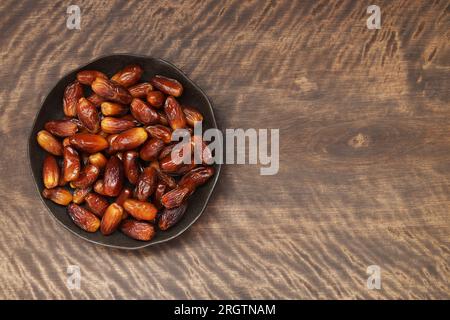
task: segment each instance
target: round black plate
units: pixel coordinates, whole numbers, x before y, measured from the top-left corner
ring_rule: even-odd
[[[98,244],[111,247],[125,249],[136,249],[159,243],[165,242],[178,236],[191,226],[202,214],[212,193],[219,176],[221,164],[215,164],[215,175],[204,185],[198,188],[189,200],[189,206],[183,218],[173,227],[166,231],[158,231],[151,241],[143,242],[132,239],[119,232],[104,237],[100,232],[92,233],[85,232],[74,224],[66,212],[66,207],[58,205],[42,197],[41,192],[44,188],[42,180],[42,165],[45,153],[39,146],[36,140],[36,133],[43,129],[46,122],[53,119],[60,119],[64,117],[62,105],[63,93],[66,86],[76,79],[76,72],[85,69],[94,69],[99,70],[111,76],[120,69],[129,64],[136,63],[143,67],[144,73],[141,80],[148,80],[153,76],[158,74],[177,79],[184,87],[184,91],[179,100],[182,104],[194,106],[201,111],[204,117],[203,130],[217,127],[211,103],[205,93],[179,69],[170,63],[161,59],[143,56],[124,54],[115,54],[101,57],[69,73],[60,79],[46,97],[36,117],[29,137],[28,156],[33,177],[40,197],[50,213],[67,229],[85,240]]]

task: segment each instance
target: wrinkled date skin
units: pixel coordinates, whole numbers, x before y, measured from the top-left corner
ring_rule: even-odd
[[[129,93],[135,98],[143,98],[147,97],[148,93],[153,90],[153,86],[149,83],[147,82],[143,82],[145,83],[140,83],[132,86],[128,88]]]
[[[87,100],[88,100],[96,106],[96,107],[101,106],[102,103],[107,101],[106,100],[106,99],[102,97],[95,93],[94,93],[88,97]]]
[[[40,146],[46,151],[56,156],[61,156],[63,152],[63,148],[62,143],[55,138],[51,133],[45,130],[42,130],[37,133],[37,141]]]
[[[164,111],[165,110],[158,110],[157,112],[159,117],[158,119],[158,123],[161,125],[165,126],[169,126],[169,125],[168,121],[167,116]]]
[[[94,183],[94,187],[93,188],[95,192],[101,195],[106,196],[104,189],[104,183],[103,179],[99,179]]]
[[[72,182],[71,181],[71,186],[75,188],[86,188],[92,185],[97,179],[100,173],[100,169],[96,166],[91,164],[87,164],[80,173],[78,178]]]
[[[157,75],[151,79],[150,83],[157,89],[168,95],[169,95],[176,97],[180,97],[183,92],[183,87],[180,82],[177,81],[177,80],[162,76],[158,75]]]
[[[101,218],[109,205],[108,201],[102,196],[95,193],[90,193],[86,195],[84,200],[85,200],[87,207],[97,216]]]
[[[148,135],[145,129],[138,127],[140,128],[133,128],[125,131],[119,134],[111,143],[111,151],[113,152],[129,150],[134,149],[138,147],[144,143],[147,139]]]
[[[195,123],[198,122],[202,122],[203,120],[203,115],[196,109],[192,107],[186,106],[183,107],[183,112],[185,116],[187,124],[191,127],[194,127]]]
[[[134,151],[127,151],[123,153],[123,162],[125,175],[128,180],[131,184],[136,184],[139,178],[139,177],[141,170],[138,160],[139,156],[138,152]]]
[[[74,82],[68,85],[65,89],[63,97],[63,106],[64,114],[68,117],[75,117],[77,114],[76,107],[79,100],[79,99],[83,97],[83,90],[81,85],[79,81],[74,81]]]
[[[162,92],[155,90],[148,92],[147,97],[147,102],[152,106],[156,108],[160,108],[164,104],[165,98],[164,94]]]
[[[159,117],[158,113],[145,103],[145,102],[138,98],[134,98],[131,103],[130,108],[131,113],[136,120],[145,125],[155,124],[158,123]]]
[[[167,187],[165,184],[159,183],[155,191],[154,198],[154,202],[153,202],[156,208],[159,210],[163,207],[161,200],[162,196],[165,194]]]
[[[177,184],[174,178],[163,172],[159,170],[157,170],[158,179],[162,184],[166,185],[168,190],[169,190],[173,189],[177,187]]]
[[[120,85],[126,88],[131,86],[137,83],[140,79],[143,73],[143,69],[138,65],[134,64],[127,66],[115,74],[111,79],[111,80]]]
[[[83,208],[76,204],[72,203],[67,208],[69,215],[75,224],[84,230],[88,232],[95,232],[99,229],[100,225],[100,220],[91,212],[84,208]]]
[[[170,228],[178,222],[183,216],[186,211],[187,207],[187,203],[185,202],[178,207],[170,209],[165,208],[159,217],[158,226],[161,230],[166,230]]]
[[[92,133],[97,133],[100,128],[100,120],[98,111],[96,106],[90,101],[83,97],[78,101],[77,106],[77,114],[78,118],[87,130]]]
[[[127,89],[120,85],[107,79],[100,78],[96,78],[92,84],[91,87],[94,92],[107,100],[123,104],[128,104],[131,102],[132,98]]]
[[[94,81],[97,78],[109,79],[108,78],[104,73],[96,70],[84,70],[77,73],[77,79],[81,84],[88,85],[90,86]]]
[[[152,161],[157,159],[159,154],[164,147],[164,142],[161,140],[156,138],[152,138],[148,140],[147,140],[145,144],[141,147],[140,154],[139,154],[141,159],[145,161]]]
[[[141,201],[147,201],[148,197],[152,195],[156,188],[157,184],[157,172],[155,168],[151,167],[146,167],[143,171],[139,177],[139,178],[134,191],[134,198],[135,198]]]
[[[167,116],[167,117],[169,124],[173,130],[184,128],[186,127],[186,119],[183,111],[180,105],[177,100],[173,97],[169,96],[166,100],[164,107],[164,110]]]
[[[84,133],[77,133],[69,138],[70,144],[79,150],[89,153],[89,154],[96,153],[105,149],[109,147],[108,142],[105,138],[101,136],[96,134]]]
[[[70,120],[55,120],[51,121],[48,121],[44,126],[47,131],[56,136],[61,137],[68,137],[73,135],[78,132],[78,127],[75,123]]]
[[[148,241],[153,238],[155,234],[155,230],[154,226],[148,223],[139,221],[131,220],[125,220],[121,225],[121,231],[128,236],[134,239],[142,241]]]
[[[124,175],[123,170],[124,172],[122,161],[116,156],[112,156],[108,161],[105,168],[104,177],[103,182],[104,180],[104,193],[109,196],[118,196],[123,186],[124,179]]]
[[[73,198],[71,193],[67,190],[61,187],[55,187],[57,188],[49,189],[44,189],[42,193],[43,197],[52,201],[60,205],[66,206],[71,202]]]
[[[133,199],[128,199],[124,202],[123,206],[126,211],[136,219],[139,220],[146,220],[150,221],[154,219],[156,216],[157,210],[155,206],[151,203],[137,200]]]
[[[198,187],[202,185],[208,181],[214,174],[214,168],[212,167],[199,167],[194,169],[193,169],[184,175],[181,180],[180,180],[178,185],[181,187],[186,187],[193,191]]]
[[[171,209],[179,206],[188,198],[191,193],[190,189],[186,187],[178,187],[174,189],[163,195],[161,202],[163,206],[169,209]]]
[[[64,180],[67,182],[73,181],[77,179],[78,179],[80,173],[81,167],[81,165],[80,158],[77,151],[73,148],[70,146],[66,146],[68,147],[64,147],[63,158],[63,172]]]
[[[122,220],[123,212],[123,208],[119,205],[116,203],[111,203],[113,204],[109,205],[104,214],[101,220],[100,230],[103,235],[109,235],[113,233],[119,226]]]
[[[125,119],[110,117],[106,117],[102,119],[101,123],[101,127],[102,131],[106,133],[113,134],[119,133],[132,128],[135,127],[135,123],[133,121]]]
[[[57,162],[55,157],[52,155],[47,154],[44,159],[43,165],[42,172],[43,181],[45,188],[50,189],[58,186],[60,177],[60,169]]]
[[[172,138],[172,130],[169,128],[165,126],[161,125],[154,125],[152,126],[147,126],[145,129],[151,137],[156,138],[161,140],[166,144],[170,143]]]

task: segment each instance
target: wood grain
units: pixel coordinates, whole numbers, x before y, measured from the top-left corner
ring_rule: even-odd
[[[369,1],[75,1],[82,9],[81,31],[66,29],[66,1],[22,1],[2,0],[0,4],[1,55],[0,90],[0,143],[2,147],[0,173],[0,299],[63,299],[281,298],[292,299],[415,298],[450,299],[450,103],[449,1],[377,1],[382,13],[381,30],[368,30],[366,24]],[[100,55],[122,52],[151,55],[172,61],[198,83],[213,100],[220,128],[280,128],[280,172],[273,176],[260,176],[258,165],[224,165],[221,177],[206,212],[196,224],[182,236],[166,244],[144,250],[128,252],[99,247],[80,240],[62,228],[49,216],[33,186],[26,158],[27,134],[44,96],[63,74]],[[376,264],[382,268],[382,290],[367,290],[366,285],[366,267]],[[67,265],[79,265],[82,277],[80,290],[70,290],[66,287]]]

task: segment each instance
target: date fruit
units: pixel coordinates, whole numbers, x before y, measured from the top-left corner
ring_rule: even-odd
[[[100,120],[98,111],[96,106],[90,101],[83,97],[78,101],[77,106],[77,114],[78,118],[87,130],[92,133],[97,133],[100,128]]]
[[[190,189],[186,187],[177,187],[162,196],[161,201],[161,202],[165,208],[171,209],[177,207],[178,207],[188,198],[191,193]]]
[[[123,171],[124,171],[122,162],[117,156],[113,156],[109,158],[109,159],[106,165],[104,175],[104,193],[109,196],[118,196],[123,186],[124,175]]]
[[[187,207],[187,203],[185,202],[178,207],[170,209],[165,208],[161,214],[158,221],[158,227],[162,230],[166,230],[170,228],[178,222],[183,216],[186,211]]]
[[[90,185],[89,187],[83,188],[82,189],[78,188],[74,190],[73,195],[73,199],[72,201],[77,204],[80,204],[84,202],[85,201],[85,197],[91,192],[92,188]]]
[[[43,165],[42,172],[43,181],[45,188],[50,189],[58,186],[59,181],[60,177],[60,169],[57,162],[55,157],[52,155],[47,154],[45,158],[44,159]]]
[[[73,135],[78,131],[78,127],[75,123],[70,120],[54,120],[52,121],[48,121],[45,125],[45,130],[46,130],[52,134],[59,137],[68,137]]]
[[[153,86],[149,83],[147,82],[143,82],[145,83],[140,83],[132,86],[128,88],[129,93],[135,98],[143,98],[147,97],[148,93],[153,90]]]
[[[179,81],[166,77],[159,75],[157,75],[151,79],[150,82],[155,88],[159,90],[168,95],[169,95],[176,97],[180,97],[183,92],[183,87]]]
[[[90,193],[85,196],[85,201],[87,206],[92,213],[101,218],[109,205],[108,201],[102,196],[95,193]]]
[[[103,132],[111,134],[116,134],[135,127],[135,123],[133,121],[119,118],[110,117],[106,117],[102,119],[101,124],[101,128]]]
[[[147,126],[145,129],[152,138],[156,138],[161,140],[166,144],[170,143],[172,138],[172,130],[169,128],[165,126],[161,125],[154,125],[152,126]]]
[[[70,144],[79,150],[89,153],[89,154],[96,153],[105,149],[109,147],[108,142],[105,138],[101,136],[96,134],[84,133],[77,133],[69,138]]]
[[[123,212],[123,208],[119,205],[116,203],[111,203],[113,204],[109,205],[104,214],[101,220],[100,230],[103,235],[109,235],[113,233],[119,226],[122,220]]]
[[[90,164],[94,165],[101,170],[106,166],[107,160],[107,159],[102,153],[98,152],[89,156],[88,160]]]
[[[55,138],[52,134],[45,130],[42,130],[37,133],[37,141],[40,146],[46,151],[56,156],[61,156],[63,152],[63,147],[61,142]]]
[[[88,85],[90,86],[96,78],[100,78],[107,79],[109,78],[103,73],[99,71],[95,70],[83,70],[77,73],[77,79],[81,84]]]
[[[100,173],[100,169],[96,166],[91,164],[87,164],[80,173],[78,178],[75,180],[71,182],[71,187],[76,188],[86,188],[92,185],[97,179]]]
[[[183,108],[183,112],[185,116],[187,124],[192,127],[194,127],[195,123],[198,122],[202,122],[203,120],[203,115],[196,109],[192,107],[184,106]]]
[[[117,103],[111,102],[106,102],[108,101],[101,103],[101,111],[104,116],[116,116],[125,115],[128,111],[129,108],[125,105]]]
[[[144,241],[148,241],[153,238],[155,234],[155,230],[154,226],[148,223],[134,220],[125,220],[121,225],[120,229],[127,236],[137,240]]]
[[[186,119],[183,111],[180,105],[174,97],[170,96],[165,100],[164,110],[171,128],[174,130],[184,128],[186,127]]]
[[[152,195],[156,188],[157,184],[157,173],[154,167],[146,167],[143,171],[139,177],[134,192],[134,198],[135,198],[141,201],[147,201],[148,197]]]
[[[100,225],[100,220],[91,212],[84,208],[83,208],[76,204],[72,203],[67,208],[68,214],[75,224],[84,230],[88,232],[95,232],[99,229]]]
[[[123,104],[128,104],[131,102],[132,98],[127,89],[120,85],[114,82],[107,79],[100,78],[96,78],[92,84],[91,87],[94,92],[107,100]]]
[[[63,156],[63,171],[64,181],[69,182],[78,179],[80,173],[81,167],[80,157],[79,157],[78,153],[75,149],[70,146],[66,147],[64,147]]]
[[[160,108],[164,104],[165,98],[164,94],[162,92],[155,90],[151,91],[149,91],[146,98],[147,98],[148,103],[152,106],[156,108]]]
[[[43,197],[52,201],[60,205],[67,206],[72,200],[72,194],[67,190],[61,187],[55,187],[57,188],[49,189],[44,189],[42,193]]]
[[[139,156],[138,152],[134,151],[127,151],[123,153],[123,162],[125,175],[128,180],[131,184],[136,184],[139,178],[139,177],[141,170],[139,163]]]
[[[134,98],[131,103],[130,108],[131,113],[133,117],[141,123],[145,125],[155,124],[159,121],[159,117],[158,113],[149,106],[142,100],[138,98]]]
[[[148,140],[147,140],[145,144],[141,147],[140,152],[139,154],[141,159],[145,161],[152,161],[157,159],[159,154],[164,147],[164,142],[161,140],[156,138],[152,138]]]
[[[68,117],[74,117],[77,115],[76,106],[79,100],[79,99],[83,97],[83,90],[81,85],[79,81],[74,81],[66,87],[63,96],[63,106],[64,114]]]
[[[134,64],[127,66],[115,74],[111,79],[111,80],[120,85],[126,88],[131,86],[137,83],[140,79],[143,73],[143,69],[138,65]]]
[[[111,143],[111,151],[113,152],[124,151],[134,149],[138,147],[144,143],[147,139],[148,135],[145,129],[140,127],[136,128],[133,128],[125,131],[119,134]]]
[[[137,200],[133,199],[128,199],[124,201],[123,208],[132,216],[136,219],[139,220],[149,220],[147,221],[153,220],[156,216],[157,210],[155,206],[151,203]]]

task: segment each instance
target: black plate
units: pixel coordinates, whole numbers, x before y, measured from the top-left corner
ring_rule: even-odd
[[[204,185],[198,188],[189,200],[189,206],[183,218],[173,227],[166,231],[158,231],[153,239],[147,242],[138,241],[125,236],[120,231],[108,236],[103,236],[100,232],[92,233],[85,232],[74,224],[66,212],[66,207],[58,205],[42,197],[41,192],[44,188],[42,180],[42,165],[45,154],[36,141],[36,133],[43,129],[46,122],[53,119],[60,119],[64,117],[62,105],[63,93],[66,86],[76,79],[76,72],[85,69],[94,69],[99,70],[111,76],[120,69],[129,64],[136,63],[143,67],[144,73],[141,80],[148,80],[153,76],[158,74],[174,78],[181,82],[184,87],[183,95],[179,99],[180,103],[194,106],[200,110],[204,117],[203,130],[217,127],[211,103],[205,93],[179,69],[170,63],[161,59],[127,54],[118,54],[101,57],[69,73],[59,80],[55,86],[46,97],[36,117],[29,137],[28,154],[33,177],[40,197],[49,211],[64,227],[80,237],[94,243],[116,248],[127,249],[136,249],[170,240],[178,236],[191,226],[200,216],[203,212],[212,193],[220,172],[221,164],[215,164],[215,175]],[[85,89],[85,95],[90,93]]]

